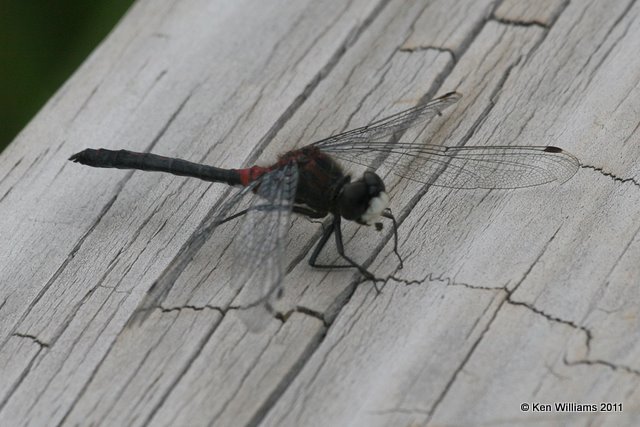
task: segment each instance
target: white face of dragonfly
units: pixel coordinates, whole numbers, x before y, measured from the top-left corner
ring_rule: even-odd
[[[371,199],[368,208],[365,213],[361,216],[361,220],[368,225],[371,225],[378,221],[382,214],[384,210],[388,208],[389,202],[389,198],[386,192],[382,191],[378,196]]]
[[[347,220],[352,220],[364,225],[375,225],[389,204],[389,197],[385,191],[385,187],[380,177],[370,171],[365,171],[362,178],[355,181],[344,184],[339,193],[337,203],[340,215]]]

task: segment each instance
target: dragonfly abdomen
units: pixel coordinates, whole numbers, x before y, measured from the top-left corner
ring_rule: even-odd
[[[142,153],[123,150],[87,149],[71,156],[69,160],[89,166],[103,168],[133,169],[138,170],[165,172],[180,176],[195,177],[206,181],[226,183],[232,185],[242,185],[240,173],[232,169],[224,169],[191,162],[176,158],[171,158],[148,153]]]

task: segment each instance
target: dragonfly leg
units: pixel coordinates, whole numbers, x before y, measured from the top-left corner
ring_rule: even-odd
[[[340,256],[348,262],[353,267],[357,268],[363,276],[369,280],[373,281],[376,292],[381,293],[376,284],[377,278],[371,273],[362,266],[353,260],[345,254],[342,238],[340,217],[335,215],[334,220],[334,231],[336,243],[337,250]]]
[[[323,234],[320,240],[314,249],[314,250],[308,261],[310,266],[318,268],[349,268],[352,266],[337,266],[325,265],[317,264],[316,261],[320,253],[333,233],[335,229],[333,221],[325,230],[324,228]]]
[[[234,214],[221,220],[218,224],[219,225],[223,224],[236,218],[246,214],[247,213],[251,210],[253,209],[249,208],[247,209],[245,209]]]
[[[397,223],[395,218],[391,212],[389,208],[388,210],[383,212],[382,215],[384,217],[392,220],[394,231],[394,248],[393,250],[397,257],[399,261],[399,269],[403,269],[403,260],[398,251],[398,238]]]
[[[318,212],[318,211],[308,208],[300,206],[294,206],[293,208],[293,212],[306,216],[310,218],[316,219],[326,217],[327,213]]]
[[[264,204],[266,205],[261,205],[253,206],[249,208],[245,209],[234,214],[221,220],[221,221],[216,224],[220,225],[244,215],[251,211],[258,210],[263,210],[267,211],[268,210],[275,209],[274,207],[268,204]]]
[[[217,225],[220,225],[227,222],[246,214],[250,211],[255,210],[267,210],[274,209],[274,207],[268,204],[263,205],[259,205],[248,208],[238,212],[232,215],[221,220]],[[307,208],[294,206],[292,211],[312,218],[321,218],[327,215]]]
[[[316,262],[319,255],[322,250],[331,236],[334,232],[335,228],[334,222],[332,222],[325,230],[324,228],[323,234],[320,240],[314,249],[312,254],[309,259],[309,265],[315,268],[331,269],[350,268],[354,268],[354,265],[341,265],[319,264]]]
[[[380,291],[376,284],[376,281],[381,279],[376,278],[373,274],[357,263],[345,254],[340,225],[340,217],[336,216],[330,226],[326,228],[320,240],[316,246],[309,260],[309,264],[313,267],[318,268],[330,269],[345,268],[357,268],[366,279],[373,281],[376,292],[380,293]],[[329,239],[331,234],[335,234],[336,241],[336,245],[339,255],[351,265],[335,265],[319,264],[316,262],[317,258]]]

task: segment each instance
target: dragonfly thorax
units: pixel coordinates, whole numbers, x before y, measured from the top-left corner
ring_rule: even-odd
[[[355,181],[345,183],[342,188],[338,196],[338,204],[340,215],[346,219],[355,221],[363,225],[372,225],[379,219],[385,209],[388,207],[389,199],[383,182],[379,176],[372,172],[366,171],[361,178]]]

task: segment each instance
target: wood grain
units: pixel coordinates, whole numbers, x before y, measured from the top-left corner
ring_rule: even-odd
[[[640,85],[640,5],[634,1],[462,1],[334,1],[140,0],[0,157],[0,425],[520,425],[639,425],[640,417],[639,229]],[[235,259],[230,247],[239,223],[221,225],[186,267],[175,263],[181,249],[197,243],[193,232],[234,188],[161,174],[87,168],[65,161],[73,153],[87,147],[148,151],[226,167],[272,162],[279,153],[372,121],[453,89],[464,94],[462,101],[424,128],[406,133],[402,140],[445,145],[558,145],[578,156],[582,166],[565,184],[518,190],[454,190],[422,186],[381,169],[400,228],[401,271],[392,250],[392,232],[347,224],[343,235],[350,255],[385,280],[380,294],[351,270],[322,271],[308,267],[307,256],[320,235],[321,222],[295,217],[287,241],[288,271],[280,314],[258,334],[248,332],[235,309],[242,297],[231,285]],[[623,403],[623,412],[543,413],[521,410],[521,403]],[[331,244],[320,257],[325,261],[338,260]]]

